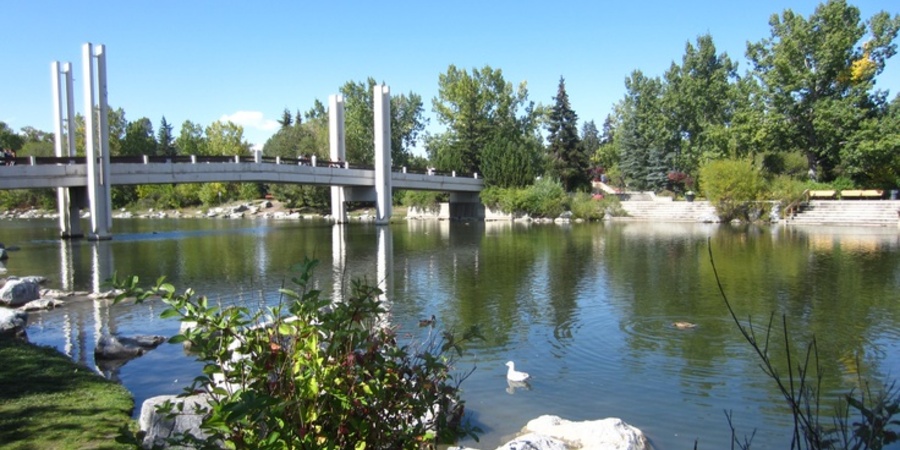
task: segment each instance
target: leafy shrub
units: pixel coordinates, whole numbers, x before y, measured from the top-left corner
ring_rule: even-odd
[[[155,185],[140,185],[136,186],[136,193],[139,203],[144,207],[153,207],[163,209],[168,209],[177,208],[182,206],[177,194],[176,188],[170,184],[159,184]]]
[[[722,159],[708,162],[700,167],[700,180],[704,195],[715,206],[718,216],[724,221],[729,221],[734,219],[751,220],[760,212],[760,206],[757,202],[763,198],[763,179],[759,172],[749,160],[735,159]]]
[[[404,193],[402,202],[404,206],[418,208],[424,211],[434,211],[439,208],[439,204],[443,198],[443,194],[439,192],[431,191],[406,190]]]
[[[595,199],[591,194],[580,192],[573,195],[570,208],[574,218],[578,218],[586,220],[601,220],[604,215],[604,211],[601,207],[601,203],[599,199]]]
[[[4,190],[0,191],[0,205],[5,209],[12,209],[34,207],[45,209],[52,209],[56,208],[56,194],[55,189],[20,189],[16,190]]]
[[[228,187],[225,183],[212,182],[202,184],[199,190],[198,195],[203,205],[210,206],[220,204],[230,199]]]
[[[533,185],[527,188],[522,199],[522,210],[533,216],[537,217],[556,218],[567,209],[568,199],[565,190],[559,180],[544,177],[539,180]]]
[[[804,200],[804,191],[809,188],[807,183],[796,179],[786,175],[777,175],[772,181],[769,190],[769,197],[779,203],[782,208],[786,208],[790,205],[795,205]]]
[[[527,188],[502,188],[494,186],[485,188],[481,193],[481,200],[483,204],[492,209],[501,211],[509,214],[526,212],[524,202],[524,198],[527,192]]]
[[[383,325],[387,312],[379,298],[383,293],[377,288],[355,280],[347,297],[337,301],[322,297],[320,291],[311,288],[315,260],[302,263],[298,276],[292,279],[299,290],[281,289],[282,300],[278,305],[253,312],[243,306],[218,307],[189,289],[180,294],[162,279],[148,291],[138,287],[137,276],[113,283],[124,291],[115,301],[134,296],[138,302],[157,294],[168,307],[161,316],[196,324],[169,340],[173,343],[189,343],[205,366],[202,374],[185,391],[185,395],[201,392],[210,394],[210,405],[197,412],[203,415],[201,429],[209,436],[200,442],[193,436],[172,436],[167,444],[210,448],[393,448],[415,449],[478,432],[464,420],[464,403],[459,397],[459,385],[467,375],[451,376],[455,355],[461,354],[461,343],[478,335],[474,330],[458,338],[450,333],[435,333],[433,325],[428,328],[428,337],[421,343],[400,344],[394,330]],[[134,442],[137,438],[124,433],[120,440]]]
[[[843,177],[838,177],[830,183],[831,188],[838,191],[850,189],[854,189],[856,186],[854,182],[849,178],[841,176]]]
[[[240,183],[238,186],[238,198],[241,200],[256,200],[261,198],[263,194],[262,186],[258,183]]]

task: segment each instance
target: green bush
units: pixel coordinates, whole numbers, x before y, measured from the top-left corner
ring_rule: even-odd
[[[604,214],[604,209],[602,209],[600,200],[595,198],[590,194],[580,192],[573,195],[570,208],[574,218],[578,218],[590,221],[603,219]]]
[[[402,204],[408,207],[414,207],[424,211],[436,211],[439,207],[439,203],[445,198],[443,193],[432,191],[427,191],[407,190],[404,192]]]
[[[124,291],[115,301],[134,296],[138,302],[157,294],[168,307],[161,316],[196,324],[169,340],[173,343],[188,343],[205,365],[203,373],[185,391],[185,395],[201,392],[211,395],[210,405],[198,412],[204,416],[201,428],[209,437],[198,443],[193,436],[172,436],[167,444],[207,448],[235,448],[416,449],[468,435],[475,437],[477,430],[467,424],[458,386],[468,374],[452,376],[454,358],[461,354],[461,343],[478,335],[474,329],[461,337],[435,331],[431,322],[423,332],[429,336],[421,342],[401,344],[393,329],[384,324],[388,313],[380,299],[383,293],[377,288],[355,280],[349,294],[335,302],[311,287],[313,270],[317,263],[307,260],[293,281],[298,290],[281,289],[282,301],[277,305],[254,312],[243,306],[218,307],[189,289],[180,294],[161,278],[150,290],[139,289],[137,276],[112,283]],[[135,442],[136,437],[125,432],[119,440]]]
[[[508,214],[526,212],[523,200],[528,188],[512,188],[486,187],[481,194],[481,200],[484,205],[494,210],[498,210]]]
[[[707,162],[700,169],[700,179],[703,195],[715,206],[718,216],[724,221],[730,221],[734,219],[752,221],[754,217],[759,215],[762,207],[759,201],[763,199],[764,188],[764,181],[758,170],[749,160],[737,159],[721,159]]]
[[[771,181],[768,197],[777,202],[782,208],[782,217],[785,212],[784,208],[797,205],[805,199],[804,193],[808,187],[807,183],[793,178],[787,175],[778,175]]]
[[[228,187],[225,183],[215,182],[211,182],[202,184],[198,192],[198,196],[202,204],[206,206],[218,205],[229,200],[230,196],[228,191]]]
[[[258,183],[240,183],[238,186],[238,198],[241,200],[245,200],[249,201],[256,200],[262,198],[263,194],[262,186]]]
[[[535,217],[556,218],[567,209],[568,203],[568,197],[562,185],[559,180],[547,178],[542,178],[533,185],[526,189],[523,196],[521,209],[525,212]]]
[[[20,189],[18,190],[4,190],[0,191],[0,206],[5,209],[15,209],[35,207],[43,209],[56,209],[56,194],[55,189]]]

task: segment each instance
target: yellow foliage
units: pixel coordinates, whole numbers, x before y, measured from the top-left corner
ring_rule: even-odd
[[[876,63],[871,59],[868,51],[866,51],[860,59],[853,61],[850,70],[850,81],[854,83],[862,82],[870,79],[875,75],[876,69]]]

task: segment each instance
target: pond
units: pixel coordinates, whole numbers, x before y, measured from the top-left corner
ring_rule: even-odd
[[[458,370],[476,369],[461,387],[471,416],[484,431],[480,443],[463,443],[490,450],[511,438],[528,420],[547,413],[578,421],[617,417],[643,430],[657,449],[707,449],[729,448],[728,412],[740,437],[755,432],[752,449],[789,447],[790,416],[774,383],[763,374],[756,355],[740,334],[723,303],[715,273],[741,321],[763,328],[774,314],[775,323],[770,352],[783,374],[786,370],[781,318],[786,318],[795,357],[815,336],[823,377],[823,406],[828,412],[838,395],[859,386],[860,376],[879,382],[894,380],[900,369],[900,234],[895,228],[762,227],[705,224],[623,223],[554,225],[420,221],[400,222],[386,227],[357,223],[336,227],[321,221],[194,219],[116,219],[111,242],[60,241],[54,221],[5,221],[0,224],[0,242],[20,247],[5,264],[9,275],[43,275],[49,279],[47,287],[97,291],[112,273],[139,275],[147,285],[163,275],[179,288],[191,287],[221,303],[269,304],[277,300],[277,289],[293,275],[290,267],[308,257],[321,260],[315,284],[329,295],[358,277],[382,284],[388,294],[392,326],[415,334],[419,319],[435,316],[439,327],[460,330],[478,324],[485,339],[468,345]],[[29,339],[53,346],[98,371],[93,359],[93,344],[102,333],[174,335],[179,330],[177,321],[160,319],[161,303],[132,305],[86,300],[30,316]],[[178,346],[165,344],[144,356],[104,372],[130,389],[138,404],[150,396],[180,392],[199,371],[199,365]],[[533,376],[530,389],[509,389],[504,376],[508,359]],[[675,321],[696,323],[696,328],[678,329]]]

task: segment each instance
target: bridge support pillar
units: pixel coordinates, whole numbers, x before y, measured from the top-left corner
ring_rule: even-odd
[[[484,219],[485,215],[485,208],[481,201],[479,193],[450,193],[448,208],[449,217],[455,219]]]
[[[392,213],[391,153],[391,137],[390,88],[385,85],[376,85],[374,89],[373,110],[374,108],[374,149],[376,205],[376,224],[382,225],[389,223]]]
[[[110,229],[112,224],[110,183],[108,178],[109,172],[109,139],[106,67],[106,55],[105,46],[99,45],[94,49],[91,43],[83,45],[83,81],[84,95],[85,139],[88,193],[91,217],[91,229],[88,238],[94,240],[102,240],[111,239]],[[95,91],[94,80],[94,57],[97,61],[98,107],[97,111],[99,126],[99,142],[94,142],[95,119],[94,104]]]
[[[59,157],[68,156],[75,156],[75,124],[74,101],[72,68],[69,62],[60,65],[59,61],[51,63],[52,88],[54,100],[55,155]],[[80,205],[73,196],[72,188],[62,188],[57,188],[57,205],[59,216],[60,236],[65,239],[83,237],[80,221]],[[65,141],[65,150],[62,146]]]
[[[342,95],[329,95],[329,142],[330,152],[329,156],[331,161],[346,161],[346,154],[344,120],[344,103]],[[330,188],[331,194],[331,214],[334,222],[339,224],[346,223],[348,219],[345,202],[346,200],[343,187],[339,186],[333,186]]]

